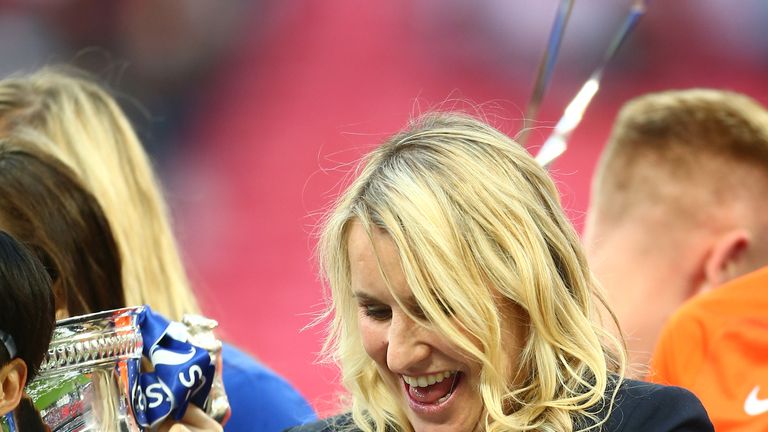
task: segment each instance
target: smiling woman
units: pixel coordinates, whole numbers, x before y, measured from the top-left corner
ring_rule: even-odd
[[[359,305],[358,326],[365,351],[378,366],[383,379],[393,388],[402,388],[403,398],[407,403],[406,417],[415,430],[424,430],[432,424],[449,424],[455,430],[472,430],[482,412],[483,402],[480,393],[472,390],[480,387],[481,364],[452,343],[449,337],[444,336],[427,325],[426,315],[410,291],[407,278],[401,268],[398,250],[393,240],[381,228],[374,228],[371,237],[362,224],[356,221],[349,228],[348,241],[352,292]],[[522,348],[519,319],[509,319],[500,323],[502,346]],[[510,365],[505,364],[499,369],[511,371]],[[503,356],[502,363],[508,363],[510,359]]]
[[[332,295],[332,325],[325,352],[341,365],[343,383],[352,395],[348,413],[297,429],[301,431],[491,431],[526,430],[562,432],[576,430],[628,431],[704,431],[713,430],[700,403],[687,391],[623,379],[623,345],[594,322],[596,299],[602,299],[589,271],[577,237],[559,204],[558,192],[546,173],[523,148],[490,126],[460,114],[432,114],[422,118],[368,155],[355,182],[343,193],[325,222],[319,245],[321,264]]]

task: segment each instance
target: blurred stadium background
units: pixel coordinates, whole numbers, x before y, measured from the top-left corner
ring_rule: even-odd
[[[71,63],[87,69],[116,91],[152,155],[165,187],[188,268],[207,314],[219,320],[224,337],[248,351],[292,382],[321,413],[333,413],[339,389],[335,367],[316,364],[323,333],[321,326],[303,330],[324,307],[323,293],[313,256],[314,232],[320,215],[342,185],[351,162],[417,114],[434,108],[478,111],[509,135],[517,135],[557,6],[558,0],[393,0],[378,2],[347,0],[228,0],[0,0],[0,76],[30,71],[47,64]],[[651,2],[647,13],[605,73],[603,85],[572,138],[569,150],[552,168],[575,226],[580,229],[588,203],[591,172],[618,108],[626,99],[646,92],[671,88],[714,87],[744,92],[768,104],[768,3],[762,0],[681,0],[673,2]],[[576,2],[549,91],[527,144],[534,152],[549,134],[564,108],[596,65],[626,15],[630,2]]]

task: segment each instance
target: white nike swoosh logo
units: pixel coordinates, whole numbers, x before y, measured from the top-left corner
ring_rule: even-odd
[[[744,404],[744,410],[747,414],[751,416],[756,416],[768,412],[768,399],[758,399],[759,386],[756,386],[750,393],[747,398]]]

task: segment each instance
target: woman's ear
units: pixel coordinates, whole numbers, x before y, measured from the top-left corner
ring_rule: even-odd
[[[739,229],[730,231],[719,236],[714,242],[705,262],[705,282],[699,292],[707,291],[720,285],[744,273],[743,266],[745,255],[752,242],[749,232],[743,229]]]
[[[16,408],[22,396],[27,377],[27,367],[24,361],[16,357],[0,369],[0,415],[4,415]]]
[[[54,294],[55,306],[55,319],[58,321],[69,317],[70,315],[68,309],[67,299],[62,288],[62,284],[61,279],[57,277],[57,278],[53,280],[53,283],[51,288]]]

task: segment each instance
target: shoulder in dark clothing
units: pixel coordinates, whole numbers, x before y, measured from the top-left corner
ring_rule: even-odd
[[[631,380],[624,380],[619,390],[608,420],[604,425],[603,430],[607,432],[633,432],[637,431],[650,432],[715,432],[702,403],[690,392],[682,388],[666,386]],[[603,410],[603,419],[608,410]],[[611,394],[605,394],[608,399]]]
[[[682,388],[665,386],[625,379],[616,395],[615,401],[609,414],[607,401],[611,399],[611,393],[615,387],[609,388],[606,394],[606,404],[595,410],[596,419],[608,418],[600,430],[604,432],[714,432],[714,429],[700,401],[690,392]],[[291,429],[290,432],[318,432],[357,431],[349,414],[343,414],[338,416]],[[582,429],[594,424],[594,420],[583,418],[575,420],[575,430]]]

